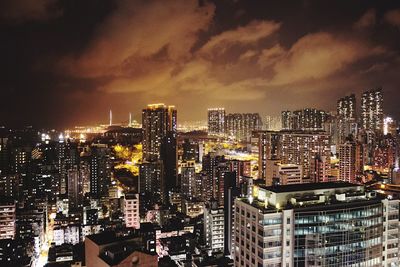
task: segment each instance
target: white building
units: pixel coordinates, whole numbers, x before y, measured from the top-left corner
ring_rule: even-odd
[[[140,224],[139,203],[139,194],[138,194],[129,193],[125,195],[124,206],[124,216],[126,227],[128,227],[138,229],[140,228]]]
[[[204,210],[204,234],[205,242],[212,252],[224,251],[224,209],[218,207],[218,202],[214,201],[209,202]]]
[[[266,185],[280,184],[281,185],[294,184],[298,184],[302,183],[302,179],[303,175],[302,170],[302,166],[295,164],[283,164],[278,160],[270,159],[272,160],[267,160],[266,177]]]
[[[16,224],[15,226],[16,216],[16,206],[14,201],[10,200],[11,201],[5,200],[0,202],[0,239],[14,239],[16,230]]]
[[[239,198],[235,200],[235,208],[234,219],[235,225],[233,255],[234,267],[283,266],[287,267],[298,266],[398,266],[399,260],[399,200],[390,200],[374,191],[370,191],[363,186],[344,182],[328,182],[326,183],[316,183],[255,188],[253,197],[245,198]]]

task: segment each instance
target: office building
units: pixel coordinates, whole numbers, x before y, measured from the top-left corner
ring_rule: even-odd
[[[239,198],[235,200],[235,241],[234,254],[235,266],[239,267],[246,266],[381,266],[394,266],[398,265],[399,219],[399,200],[389,200],[373,191],[367,190],[364,186],[341,182],[337,183],[330,182],[270,187],[259,187],[254,190],[255,195],[247,198]]]

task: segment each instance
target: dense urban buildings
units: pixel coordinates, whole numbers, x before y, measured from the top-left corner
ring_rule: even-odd
[[[400,111],[398,107],[400,74],[400,1],[252,1],[182,0],[167,1],[113,0],[82,1],[44,0],[39,1],[3,0],[0,4],[1,49],[0,108],[0,267],[343,267],[400,267]]]
[[[0,213],[0,263],[19,262],[23,265],[34,263],[41,266],[60,262],[69,266],[156,266],[212,266],[216,264],[223,266],[339,266],[360,264],[364,266],[398,266],[399,220],[398,184],[400,184],[397,122],[390,116],[383,120],[379,131],[364,128],[362,120],[358,121],[355,96],[351,95],[339,99],[336,114],[310,108],[282,112],[282,129],[269,123],[268,130],[264,128],[259,113],[225,113],[225,109],[209,109],[209,131],[178,132],[177,107],[153,103],[142,110],[142,125],[104,125],[102,131],[91,134],[86,131],[37,131],[30,127],[19,130],[8,129],[1,132]],[[12,251],[17,251],[19,257],[15,258]],[[370,103],[371,109],[376,109],[376,105]]]

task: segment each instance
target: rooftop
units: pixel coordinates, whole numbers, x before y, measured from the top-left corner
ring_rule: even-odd
[[[290,185],[268,186],[263,186],[261,187],[271,192],[280,193],[288,192],[307,191],[315,190],[328,189],[336,189],[350,187],[354,187],[359,186],[359,185],[346,182],[323,182],[321,183],[314,183],[294,184]]]

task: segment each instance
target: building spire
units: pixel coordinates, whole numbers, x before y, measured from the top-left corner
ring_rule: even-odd
[[[109,117],[109,126],[112,126],[112,111],[110,108]]]

